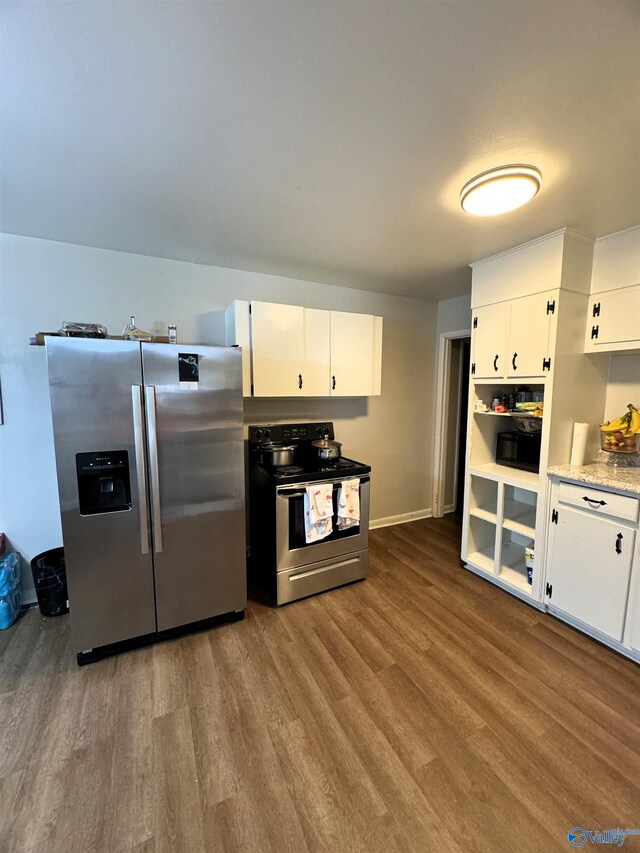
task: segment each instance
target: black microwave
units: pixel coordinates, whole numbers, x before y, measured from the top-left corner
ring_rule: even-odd
[[[537,473],[539,469],[541,444],[541,432],[529,433],[515,431],[497,433],[496,463]]]

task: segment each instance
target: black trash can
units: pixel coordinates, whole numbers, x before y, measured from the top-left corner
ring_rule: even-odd
[[[69,611],[68,602],[64,548],[60,547],[43,552],[31,560],[31,568],[39,607],[42,615],[50,617],[65,614]]]

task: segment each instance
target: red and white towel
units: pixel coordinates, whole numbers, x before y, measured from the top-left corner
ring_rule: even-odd
[[[359,493],[360,481],[358,477],[341,482],[338,498],[337,527],[341,530],[360,525],[360,506]]]
[[[305,523],[305,538],[307,543],[313,543],[330,535],[333,529],[332,519],[333,515],[333,483],[306,486],[304,501]]]

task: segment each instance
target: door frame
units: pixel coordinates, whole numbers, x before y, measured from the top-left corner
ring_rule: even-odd
[[[436,398],[433,463],[432,514],[433,518],[440,518],[444,516],[444,507],[446,434],[445,421],[450,399],[451,361],[452,341],[471,337],[471,328],[467,329],[440,333],[439,337],[437,363]],[[456,440],[459,436],[460,430],[463,426],[460,422],[460,407],[458,406],[458,415],[456,427]],[[456,455],[454,474],[454,483],[457,478],[457,472],[458,460]],[[460,398],[460,384],[457,393]]]

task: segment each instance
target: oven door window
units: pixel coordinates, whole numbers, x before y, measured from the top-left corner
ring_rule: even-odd
[[[304,516],[304,495],[300,493],[293,495],[287,496],[288,512],[289,550],[312,547],[326,543],[359,535],[361,530],[359,525],[342,530],[337,529],[337,501],[340,485],[336,484],[333,489],[333,530],[331,534],[316,542],[306,543]],[[362,489],[360,489],[360,497],[362,498]]]

